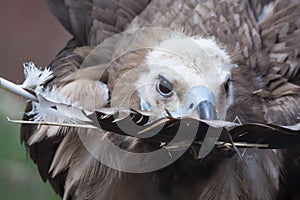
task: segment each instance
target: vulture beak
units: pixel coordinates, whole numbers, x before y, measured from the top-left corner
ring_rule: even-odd
[[[215,120],[218,118],[217,114],[215,97],[211,90],[205,87],[199,86],[192,88],[187,95],[185,101],[184,106],[182,109],[175,111],[170,111],[170,113],[173,117],[192,116],[196,113],[197,116],[204,120]]]
[[[215,107],[211,102],[207,101],[204,101],[198,104],[198,108],[197,109],[198,113],[197,113],[200,118],[200,119],[207,120],[215,120],[217,119],[217,115],[216,112]]]

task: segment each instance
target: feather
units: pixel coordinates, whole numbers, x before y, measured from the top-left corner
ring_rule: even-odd
[[[46,88],[45,90],[41,89],[36,90],[39,91],[37,96],[38,98],[38,102],[33,102],[32,105],[32,109],[30,112],[26,112],[28,116],[33,116],[33,120],[36,121],[42,121],[63,122],[74,123],[77,121],[86,122],[90,121],[86,116],[86,115],[82,109],[77,108],[73,106],[71,106],[70,100],[69,100],[58,94],[57,88],[53,87],[52,89]]]
[[[32,101],[38,101],[36,96],[25,90],[19,85],[17,85],[5,79],[1,78],[0,79],[0,87],[8,91],[9,92],[13,93]]]
[[[53,74],[53,72],[48,68],[43,69],[45,70],[41,70],[36,67],[34,63],[30,62],[29,63],[25,63],[23,64],[24,70],[25,80],[21,86],[21,87],[25,88],[29,88],[34,89],[39,86],[43,85],[48,81],[54,77]]]

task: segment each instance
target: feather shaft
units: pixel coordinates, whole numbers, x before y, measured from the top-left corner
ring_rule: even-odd
[[[5,79],[0,77],[0,87],[4,89],[9,92],[16,94],[16,95],[24,97],[29,100],[36,102],[38,102],[38,100],[36,96],[30,93],[25,90],[20,86]]]

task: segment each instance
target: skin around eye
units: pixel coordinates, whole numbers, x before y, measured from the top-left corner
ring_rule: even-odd
[[[173,94],[173,89],[174,91],[173,84],[162,76],[159,76],[156,88],[160,95],[161,95],[166,98],[168,98],[172,96]]]

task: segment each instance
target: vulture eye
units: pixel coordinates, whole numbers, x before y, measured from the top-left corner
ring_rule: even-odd
[[[228,76],[225,81],[224,84],[224,89],[226,93],[228,93],[230,88],[230,82],[232,81],[229,76]]]
[[[156,88],[157,90],[160,94],[161,95],[166,98],[168,98],[172,96],[173,94],[173,84],[164,77],[160,75],[159,76],[159,77]]]

